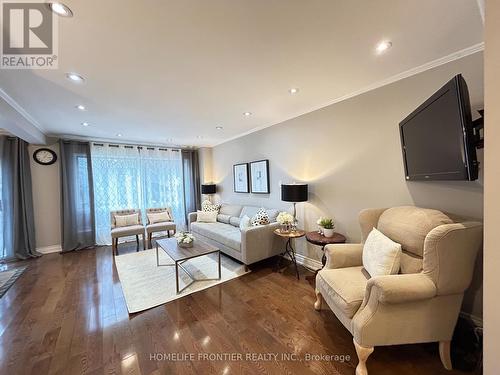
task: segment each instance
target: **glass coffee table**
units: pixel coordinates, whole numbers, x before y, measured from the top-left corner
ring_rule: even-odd
[[[193,243],[193,247],[186,248],[178,246],[176,238],[167,238],[167,239],[156,240],[156,254],[157,266],[175,266],[176,292],[178,294],[197,281],[217,280],[221,280],[221,260],[220,249],[196,239]],[[208,278],[198,279],[188,270],[182,264],[193,258],[209,255],[209,254],[218,253],[218,278]],[[179,287],[179,267],[188,275],[191,280],[189,284],[185,285],[181,290]],[[161,248],[168,256],[174,260],[174,264],[160,264],[159,259],[159,252]]]

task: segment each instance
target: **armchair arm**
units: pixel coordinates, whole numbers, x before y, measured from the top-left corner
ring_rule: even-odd
[[[366,299],[374,292],[378,295],[378,299],[381,303],[392,304],[404,303],[429,299],[436,296],[437,292],[436,286],[430,278],[420,272],[419,274],[405,274],[378,276],[371,278],[368,282],[366,289]]]
[[[362,266],[362,258],[363,244],[331,244],[326,246],[324,250],[327,261],[323,269],[332,269],[349,267]]]
[[[188,230],[190,230],[191,223],[196,221],[197,219],[197,212],[192,212],[188,214]]]
[[[251,264],[260,260],[265,259],[278,254],[282,252],[283,246],[281,238],[274,234],[275,229],[279,228],[279,223],[271,223],[271,224],[259,226],[254,226],[246,228],[241,231],[241,238],[242,260],[245,264]]]

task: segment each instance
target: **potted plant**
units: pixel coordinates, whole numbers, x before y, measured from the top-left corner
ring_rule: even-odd
[[[333,219],[326,217],[320,217],[316,223],[318,224],[318,233],[321,233],[323,236],[328,237],[332,237],[334,232],[332,231],[335,229],[335,225],[333,223]]]
[[[186,248],[193,247],[193,245],[195,238],[191,233],[187,232],[179,232],[174,235],[175,239],[176,238],[178,246]]]
[[[280,231],[285,233],[290,232],[290,229],[294,221],[294,216],[287,212],[280,212],[277,217],[276,220],[280,225],[281,226]]]
[[[320,226],[322,233],[325,237],[331,237],[334,235],[334,231],[335,225],[334,227],[333,219],[329,218],[320,218],[320,220],[318,220],[318,225]]]

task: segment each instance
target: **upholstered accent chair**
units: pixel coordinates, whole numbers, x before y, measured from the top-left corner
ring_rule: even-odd
[[[160,213],[167,212],[169,217],[173,218],[172,212],[170,207],[165,207],[163,208],[150,208],[146,210],[146,214],[147,220],[146,230],[148,237],[148,245],[150,249],[152,246],[152,239],[153,233],[160,232],[167,232],[167,236],[170,237],[170,231],[173,231],[174,235],[176,232],[176,226],[175,222],[171,221],[166,221],[151,223],[148,214],[155,213]]]
[[[482,224],[478,222],[454,220],[440,211],[409,206],[384,209],[368,209],[361,212],[359,218],[363,240],[362,244],[342,244],[328,245],[325,249],[327,260],[325,267],[316,275],[316,295],[315,310],[321,310],[323,300],[353,336],[353,340],[359,361],[356,370],[357,375],[367,375],[366,360],[376,346],[432,342],[438,342],[441,361],[446,369],[451,369],[450,343],[460,310],[464,293],[471,282],[476,255],[482,244]],[[363,243],[374,227],[402,246],[401,268],[399,274],[371,277],[362,266]]]
[[[131,236],[135,236],[137,245],[137,251],[139,251],[139,235],[142,235],[143,241],[143,246],[145,251],[146,247],[146,241],[144,227],[142,223],[142,215],[140,209],[128,209],[124,210],[110,211],[111,231],[112,243],[113,255],[118,255],[118,242],[119,238]],[[116,216],[122,216],[135,214],[138,213],[138,224],[123,226],[117,226]]]

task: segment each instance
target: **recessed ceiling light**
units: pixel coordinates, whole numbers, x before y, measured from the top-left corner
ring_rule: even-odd
[[[221,126],[216,126],[217,131],[218,130],[222,130],[224,128]]]
[[[80,83],[85,81],[85,78],[77,73],[69,72],[70,73],[66,73],[66,77],[70,80],[77,83]]]
[[[88,127],[90,124],[87,122],[82,122],[81,126],[82,124],[84,127]]]
[[[49,6],[52,11],[57,14],[63,17],[72,17],[73,13],[69,7],[64,4],[57,2],[52,2],[54,3],[49,3]]]
[[[297,88],[291,88],[288,90],[290,94],[294,94],[298,93],[299,89]]]
[[[77,105],[76,108],[81,111],[85,111],[86,109],[86,107],[85,106],[80,104],[81,105]]]
[[[251,112],[244,112],[243,115],[248,117],[249,116],[253,115],[252,114]]]
[[[380,54],[385,52],[392,47],[392,42],[388,41],[382,41],[376,45],[376,51],[379,55]]]
[[[118,137],[122,137],[122,134],[121,133],[117,133],[116,136]]]

